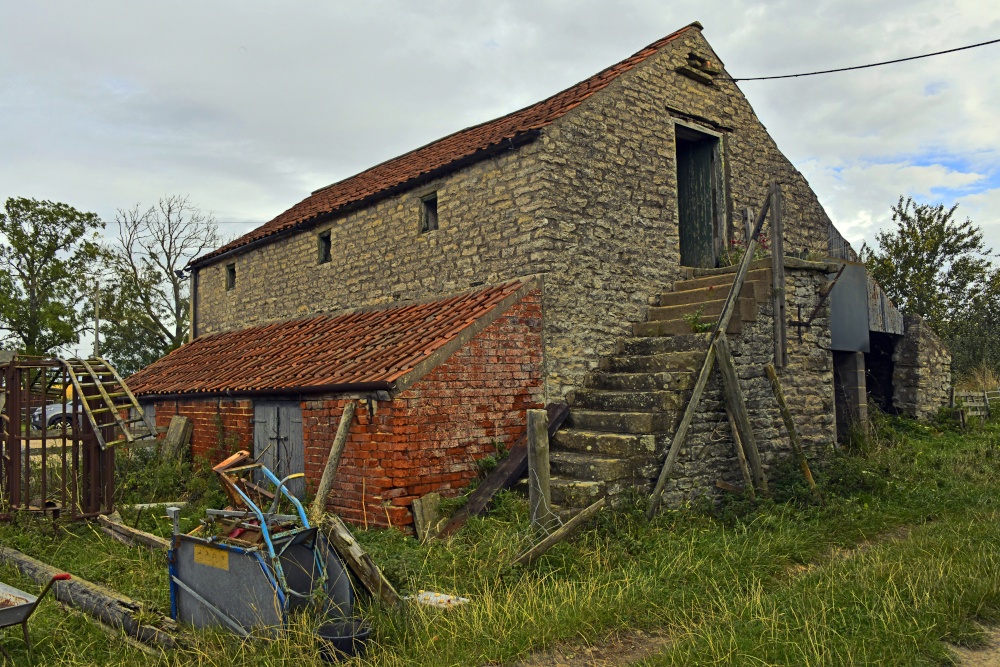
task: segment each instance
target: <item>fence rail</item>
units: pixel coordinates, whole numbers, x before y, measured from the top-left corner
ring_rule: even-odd
[[[991,416],[991,411],[994,406],[1000,405],[1000,390],[992,391],[968,392],[954,391],[952,401],[952,406],[956,407],[960,404],[964,409],[968,415],[984,418]]]

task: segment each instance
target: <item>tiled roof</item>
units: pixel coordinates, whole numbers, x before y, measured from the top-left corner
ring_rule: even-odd
[[[375,196],[434,171],[442,169],[502,143],[551,124],[612,82],[620,75],[635,67],[693,26],[687,26],[657,41],[628,58],[569,88],[533,105],[494,120],[459,131],[317,191],[277,217],[245,235],[195,260],[191,264],[201,264],[214,257],[294,227],[299,224]]]
[[[478,320],[492,311],[524,285],[520,280],[428,302],[393,306],[332,316],[323,315],[203,336],[179,348],[129,378],[128,385],[135,395],[278,391],[282,390],[309,391],[385,388],[403,376]]]

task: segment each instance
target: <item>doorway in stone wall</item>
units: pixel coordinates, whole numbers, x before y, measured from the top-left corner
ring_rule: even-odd
[[[679,238],[681,266],[711,268],[716,266],[723,236],[721,199],[722,191],[722,176],[719,137],[676,123],[675,130]]]
[[[304,473],[304,449],[301,408],[300,402],[292,401],[255,401],[254,406],[254,459],[270,468],[280,480],[291,474]],[[305,479],[299,478],[288,483],[288,491],[298,498],[303,499],[305,495]]]

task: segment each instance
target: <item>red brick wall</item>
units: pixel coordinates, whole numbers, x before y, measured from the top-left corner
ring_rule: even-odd
[[[524,432],[526,409],[543,406],[541,325],[542,321],[540,292],[534,290],[435,369],[391,401],[373,403],[375,415],[360,405],[349,435],[331,497],[330,507],[346,520],[361,525],[409,527],[413,522],[409,507],[413,500],[433,491],[454,496],[478,475],[476,461],[495,452],[498,442],[510,447]],[[168,426],[172,415],[181,414],[193,419],[192,455],[209,458],[214,464],[236,449],[252,450],[253,405],[251,400],[199,399],[156,403],[157,426]],[[301,401],[307,483],[310,493],[317,487],[346,399],[330,396]]]
[[[443,363],[392,401],[376,403],[374,417],[361,407],[351,430],[331,496],[330,508],[349,522],[365,525],[408,527],[413,523],[409,507],[414,499],[432,491],[453,496],[477,476],[477,460],[495,452],[498,442],[510,447],[525,431],[525,410],[543,405],[540,292],[530,293]],[[312,491],[318,483],[345,401],[337,398],[303,402],[303,420],[307,478]]]
[[[156,403],[156,423],[158,427],[168,427],[173,415],[183,415],[192,420],[193,425],[192,444],[192,456],[207,458],[213,463],[217,463],[236,450],[245,449],[252,452],[253,434],[253,403],[248,399],[238,400],[224,399],[163,400]]]

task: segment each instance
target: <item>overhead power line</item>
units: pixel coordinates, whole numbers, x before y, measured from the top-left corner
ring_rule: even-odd
[[[758,81],[793,78],[848,71],[870,68],[893,64],[937,56],[999,43],[1000,38],[988,41],[936,52],[902,58],[869,64],[803,73],[758,77],[731,78],[732,81]]]

